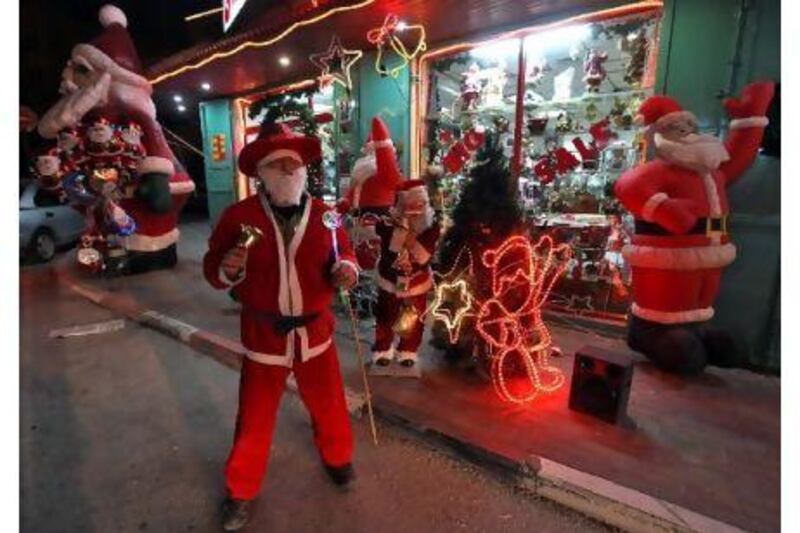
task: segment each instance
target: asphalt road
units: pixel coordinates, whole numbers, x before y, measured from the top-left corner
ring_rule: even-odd
[[[47,532],[220,531],[218,505],[223,497],[221,471],[231,440],[236,406],[238,374],[160,334],[129,322],[120,331],[62,339],[49,339],[52,329],[119,318],[61,287],[47,265],[24,268],[21,277],[21,531]],[[272,454],[270,469],[249,531],[290,532],[529,532],[602,531],[606,528],[548,502],[535,499],[486,472],[438,450],[398,428],[380,424],[381,447],[372,446],[367,422],[355,421],[357,485],[353,492],[340,493],[326,480],[313,446],[309,422],[297,397],[287,393],[282,404]]]

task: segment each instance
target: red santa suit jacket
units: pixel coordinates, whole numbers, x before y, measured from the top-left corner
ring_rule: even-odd
[[[332,231],[323,225],[322,216],[329,208],[322,202],[307,195],[303,212],[291,242],[284,242],[278,223],[265,197],[259,194],[232,205],[224,211],[209,240],[209,249],[204,258],[204,275],[211,285],[217,288],[234,287],[234,293],[242,304],[241,323],[241,339],[249,358],[261,363],[291,367],[298,350],[303,362],[323,353],[331,345],[334,328],[334,316],[330,309],[335,293],[329,272],[335,261]],[[242,231],[241,224],[253,225],[262,231],[264,237],[250,249],[243,276],[235,284],[229,284],[220,272],[221,262],[226,252],[235,247]],[[277,332],[265,316],[298,316],[318,313],[318,317],[306,325],[292,330],[284,335]],[[341,227],[336,230],[340,260],[356,270],[355,261],[345,230]]]
[[[615,183],[615,194],[630,212],[638,219],[657,224],[666,230],[666,235],[634,235],[631,244],[622,251],[630,264],[635,267],[675,270],[689,270],[724,267],[735,259],[735,248],[726,235],[713,229],[718,229],[719,224],[704,234],[688,233],[699,218],[721,219],[729,214],[726,187],[738,179],[752,163],[757,153],[763,134],[764,121],[755,126],[749,122],[732,121],[731,132],[724,143],[731,158],[717,169],[702,175],[694,171],[659,160],[654,160],[628,171]]]
[[[376,232],[381,239],[381,253],[378,265],[378,285],[381,289],[393,294],[399,298],[415,296],[428,292],[433,285],[433,276],[430,264],[439,236],[440,230],[439,225],[434,223],[411,240],[410,245],[405,246],[409,230],[393,225],[388,219],[384,218],[376,226]],[[407,253],[410,267],[406,273],[397,267],[397,260],[403,253]]]

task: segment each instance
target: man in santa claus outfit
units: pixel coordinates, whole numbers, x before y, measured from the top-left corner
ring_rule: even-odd
[[[697,118],[671,98],[664,96],[652,96],[641,105],[639,118],[647,127],[647,134],[655,149],[656,158],[623,174],[614,186],[615,194],[636,219],[632,243],[623,248],[623,255],[632,268],[633,299],[628,337],[630,347],[643,353],[666,371],[689,374],[701,372],[706,365],[733,366],[741,363],[742,355],[728,334],[710,326],[723,268],[734,260],[736,251],[729,238],[727,226],[728,210],[726,188],[745,172],[756,156],[768,121],[765,115],[775,90],[771,82],[757,82],[745,87],[740,98],[726,100],[725,106],[731,118],[730,132],[723,143],[713,136],[698,133]]]
[[[378,300],[375,311],[376,325],[373,349],[373,363],[386,367],[395,357],[402,366],[414,366],[418,357],[417,352],[422,339],[424,324],[422,318],[427,305],[427,296],[433,286],[433,276],[430,265],[439,237],[440,230],[429,201],[426,183],[422,180],[407,180],[397,187],[396,206],[390,217],[384,217],[375,228],[381,240],[381,254],[378,265]],[[395,335],[399,336],[399,341],[395,349]]]
[[[247,350],[241,373],[239,408],[234,443],[225,468],[227,498],[223,506],[223,524],[226,530],[239,529],[248,521],[250,502],[257,496],[266,470],[278,405],[289,373],[294,372],[300,395],[312,417],[316,444],[327,472],[337,485],[346,485],[354,478],[351,463],[353,440],[336,350],[333,343],[334,317],[330,309],[336,290],[351,288],[357,281],[358,270],[344,228],[330,229],[323,224],[323,216],[330,209],[306,192],[307,165],[321,157],[320,140],[295,134],[284,125],[267,124],[262,127],[258,139],[244,147],[239,157],[240,170],[246,175],[259,178],[263,186],[258,194],[233,205],[224,211],[209,240],[209,248],[204,260],[204,275],[214,288],[231,289],[242,306],[241,319],[242,343]],[[243,230],[261,235],[260,239],[248,248],[240,244]]]
[[[134,273],[156,268],[171,267],[177,262],[176,245],[179,235],[177,224],[179,212],[194,189],[194,184],[172,152],[156,119],[156,110],[151,97],[152,87],[144,75],[135,47],[127,30],[126,15],[116,6],[106,5],[99,10],[99,19],[105,30],[92,41],[76,45],[63,72],[60,92],[64,95],[42,118],[38,125],[38,131],[44,138],[53,139],[64,129],[78,127],[81,122],[90,124],[100,115],[118,126],[133,121],[142,127],[144,149],[147,155],[139,161],[137,170],[139,183],[134,197],[121,201],[122,208],[137,221],[138,230],[124,240],[129,254],[129,268]]]

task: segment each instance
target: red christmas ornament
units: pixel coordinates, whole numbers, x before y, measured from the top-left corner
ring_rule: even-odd
[[[485,135],[483,132],[479,132],[473,129],[467,132],[464,137],[464,143],[467,149],[471,151],[475,151],[484,143],[485,139]]]
[[[443,164],[449,173],[456,173],[461,170],[469,159],[471,155],[463,141],[457,141],[450,149],[443,159]]]

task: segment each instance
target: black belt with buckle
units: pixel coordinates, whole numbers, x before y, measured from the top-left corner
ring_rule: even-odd
[[[313,313],[304,315],[292,316],[260,311],[250,311],[262,320],[268,321],[277,332],[282,335],[286,335],[291,331],[297,328],[305,326],[312,322],[319,317],[320,313]]]
[[[727,216],[716,218],[699,218],[696,223],[687,233],[691,235],[727,234]],[[635,233],[638,235],[661,235],[665,236],[672,235],[668,230],[657,224],[638,219],[635,222]]]

